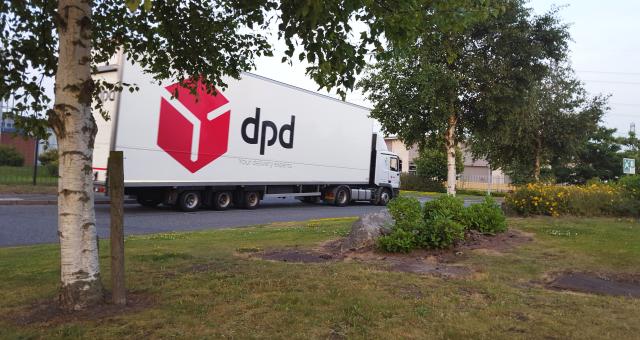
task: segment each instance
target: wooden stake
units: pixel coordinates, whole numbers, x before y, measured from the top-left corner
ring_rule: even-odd
[[[112,302],[117,305],[126,305],[125,271],[124,260],[124,236],[123,223],[124,213],[123,209],[124,199],[124,184],[123,155],[123,151],[111,151],[109,156],[108,165],[108,181],[110,201],[110,234],[111,258]]]

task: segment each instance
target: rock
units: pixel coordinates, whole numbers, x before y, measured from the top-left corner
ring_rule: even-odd
[[[375,245],[377,238],[381,236],[389,234],[394,223],[393,219],[386,209],[377,213],[373,213],[362,216],[355,222],[352,225],[350,233],[342,243],[341,248],[342,251],[349,250],[353,250],[368,247]]]

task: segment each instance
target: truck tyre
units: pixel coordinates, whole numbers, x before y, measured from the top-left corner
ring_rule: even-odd
[[[179,209],[185,212],[189,212],[196,211],[200,207],[201,203],[201,194],[197,191],[185,191],[179,195],[177,205]]]
[[[380,188],[377,193],[376,202],[376,204],[382,206],[386,206],[389,202],[391,198],[391,193],[389,189],[387,188]]]
[[[215,210],[224,210],[228,209],[231,205],[233,200],[230,192],[216,192],[213,197],[213,200],[212,205]]]
[[[335,194],[334,205],[337,206],[344,207],[342,206],[347,206],[350,202],[350,189],[344,186],[341,186],[336,189]]]
[[[137,196],[136,199],[137,203],[145,207],[154,207],[158,206],[161,202],[161,201],[156,199],[152,199],[146,198],[142,196]]]
[[[244,193],[242,202],[243,208],[251,210],[251,209],[255,209],[259,206],[260,200],[260,196],[258,192],[252,191],[248,191]]]

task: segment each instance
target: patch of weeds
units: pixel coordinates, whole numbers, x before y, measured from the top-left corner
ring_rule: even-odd
[[[255,247],[240,247],[242,248],[238,248],[235,250],[239,253],[252,253],[261,252],[262,250],[261,248]]]
[[[162,233],[145,235],[127,236],[124,241],[143,240],[170,240],[187,239],[190,233],[179,232],[169,232],[167,233]]]
[[[149,254],[140,255],[136,255],[132,257],[143,262],[163,262],[171,260],[177,260],[175,259],[184,260],[191,259],[195,258],[191,255],[186,253],[169,252],[165,253]]]
[[[424,305],[417,305],[414,310],[416,314],[417,315],[422,318],[427,317],[431,312],[430,308]]]
[[[578,233],[570,230],[552,229],[547,232],[547,234],[554,236],[567,237],[575,236],[578,236]]]

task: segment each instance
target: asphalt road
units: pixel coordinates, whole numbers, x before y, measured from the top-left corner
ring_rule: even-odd
[[[306,204],[292,198],[282,199],[273,198],[264,200],[259,208],[255,210],[232,209],[225,211],[202,210],[190,213],[184,213],[163,207],[155,208],[147,208],[134,204],[125,205],[125,234],[141,234],[174,231],[186,231],[246,226],[276,222],[295,221],[323,218],[359,216],[368,213],[378,211],[383,208],[365,203],[356,203],[343,208],[322,204]],[[57,231],[57,205],[0,205],[0,247],[58,242]],[[109,238],[109,205],[96,205],[97,230],[100,238]],[[465,200],[465,204],[472,204],[476,200]],[[432,199],[425,196],[422,201]]]
[[[162,207],[156,208],[145,208],[135,204],[125,205],[125,234],[140,234],[173,231],[186,231],[255,225],[287,221],[301,221],[320,218],[357,216],[370,212],[379,211],[381,207],[363,203],[342,207],[337,207],[321,204],[306,204],[294,199],[266,199],[257,210],[232,209],[225,211],[202,210],[190,213],[185,213]],[[32,206],[28,205],[9,205],[0,207],[0,247],[45,243],[58,243],[57,230],[57,206],[53,205]],[[97,230],[100,238],[107,238],[109,234],[109,205],[96,205]]]

